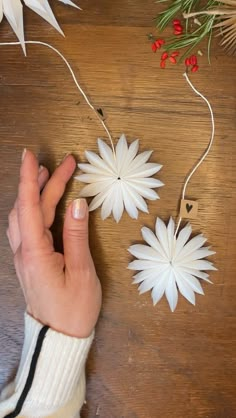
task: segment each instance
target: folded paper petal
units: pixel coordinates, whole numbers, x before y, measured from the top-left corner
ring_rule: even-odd
[[[64,34],[59,25],[56,19],[48,2],[48,0],[24,0],[24,2],[28,7],[39,15],[55,28],[60,34],[64,36]]]
[[[128,192],[128,188],[123,187],[123,196],[124,206],[127,212],[132,219],[137,219],[138,217],[138,212],[136,203],[131,193]]]
[[[165,270],[160,276],[161,276],[158,281],[157,280],[153,288],[152,293],[153,305],[156,305],[162,297],[165,291],[167,285],[167,281],[166,280],[168,276],[168,270]]]
[[[0,23],[2,21],[3,17],[3,4],[2,0],[0,0]]]
[[[167,285],[165,290],[165,294],[169,304],[171,310],[173,313],[177,305],[178,297],[178,293],[174,276],[173,271],[170,271],[169,276],[167,280]]]
[[[23,8],[22,4],[20,0],[2,0],[2,11],[12,28],[20,42],[25,55],[26,55],[25,43],[24,36],[23,13]]]
[[[57,0],[65,4],[76,8],[80,10],[82,10],[80,7],[70,0]]]

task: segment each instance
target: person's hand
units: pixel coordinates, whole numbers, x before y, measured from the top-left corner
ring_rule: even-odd
[[[64,192],[66,184],[74,172],[76,165],[74,158],[70,155],[66,157],[50,178],[46,168],[38,165],[38,161],[33,153],[25,150],[22,157],[18,195],[14,207],[10,213],[7,234],[14,257],[16,272],[23,290],[27,306],[27,312],[43,324],[49,326],[55,330],[68,335],[82,338],[90,335],[97,321],[101,306],[101,288],[90,252],[88,240],[88,208],[85,199],[76,200],[68,207],[65,218],[63,233],[64,255],[55,252],[52,235],[50,229],[54,220],[56,207]]]

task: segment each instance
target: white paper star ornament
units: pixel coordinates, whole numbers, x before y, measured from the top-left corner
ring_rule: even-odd
[[[122,135],[118,141],[114,154],[110,146],[98,138],[98,145],[100,156],[95,153],[87,150],[85,154],[89,164],[78,164],[78,167],[85,173],[76,177],[76,179],[88,184],[81,190],[80,197],[94,197],[89,206],[90,212],[101,206],[101,216],[104,221],[112,212],[115,221],[119,222],[125,209],[131,218],[137,219],[138,215],[138,209],[144,212],[148,213],[147,205],[144,199],[155,200],[159,198],[157,193],[152,189],[163,186],[162,181],[150,177],[159,171],[163,167],[159,164],[147,162],[151,155],[152,151],[146,151],[137,155],[139,147],[139,140],[133,142],[128,146],[125,135]]]
[[[25,53],[24,27],[23,18],[23,6],[21,0],[0,0],[0,23],[4,15],[7,19],[20,42]],[[64,34],[59,25],[49,4],[48,0],[22,0],[24,4],[44,19],[56,29],[60,34],[64,36]],[[73,1],[67,0],[57,0],[65,4],[81,10]]]
[[[153,305],[157,304],[164,294],[166,297],[172,312],[175,310],[178,300],[178,290],[190,303],[195,304],[195,293],[204,294],[199,279],[207,281],[211,283],[205,270],[217,270],[212,263],[204,258],[216,253],[208,248],[203,246],[207,239],[201,234],[190,239],[192,229],[189,224],[182,229],[176,238],[174,233],[175,229],[174,219],[170,219],[167,227],[161,219],[157,217],[156,224],[156,235],[150,229],[143,227],[141,231],[144,240],[149,245],[143,245],[139,244],[131,246],[128,251],[138,259],[129,264],[128,269],[141,271],[135,275],[133,283],[139,284],[139,290],[140,294],[152,290]]]

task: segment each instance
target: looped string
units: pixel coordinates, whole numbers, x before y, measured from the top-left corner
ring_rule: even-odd
[[[215,133],[215,125],[214,116],[211,104],[209,102],[204,95],[199,92],[194,86],[190,80],[186,72],[182,75],[186,78],[186,80],[194,92],[203,99],[206,103],[209,109],[211,120],[212,130],[210,140],[208,145],[202,156],[198,162],[194,167],[188,176],[183,187],[182,195],[182,199],[185,199],[186,189],[193,175],[206,158],[210,151],[212,147],[214,141]],[[176,237],[178,232],[182,219],[180,216],[179,219],[176,230],[175,235]]]
[[[104,129],[110,141],[112,148],[114,156],[115,154],[115,149],[111,134],[110,133],[105,123],[100,117],[97,111],[94,107],[81,87],[78,82],[74,72],[71,66],[67,60],[63,55],[61,52],[51,45],[47,43],[39,41],[25,41],[25,44],[36,44],[45,46],[49,48],[58,54],[64,62],[68,68],[71,74],[75,84],[85,100],[88,105],[96,115]],[[0,46],[19,45],[22,43],[18,42],[3,42],[5,43],[0,43]]]
[[[209,143],[207,148],[198,162],[194,167],[188,176],[184,184],[182,194],[182,199],[185,199],[186,190],[187,186],[193,175],[206,158],[210,151],[213,144],[215,133],[215,124],[213,111],[211,105],[204,95],[199,92],[194,86],[188,76],[186,72],[183,75],[193,91],[205,101],[209,109],[211,118],[212,131]],[[45,46],[49,48],[58,54],[65,63],[69,70],[76,86],[84,98],[88,105],[96,115],[103,127],[107,134],[111,144],[114,156],[115,156],[115,149],[112,137],[104,121],[100,117],[97,111],[91,103],[87,96],[79,84],[74,73],[71,66],[67,60],[60,51],[59,51],[51,45],[47,43],[39,41],[25,41],[25,44],[37,44]],[[0,46],[20,45],[20,42],[5,42],[0,44]],[[175,233],[176,237],[179,230],[182,219],[179,215],[179,218]]]

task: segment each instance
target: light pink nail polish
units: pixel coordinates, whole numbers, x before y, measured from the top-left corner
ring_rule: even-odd
[[[85,199],[76,199],[73,203],[72,211],[73,213],[73,218],[77,220],[81,220],[84,218],[85,218],[87,211],[87,203]]]
[[[23,163],[27,150],[25,147],[22,154],[22,161]]]
[[[63,162],[70,154],[71,156],[71,153],[67,153],[64,157],[62,161]]]
[[[39,168],[39,173],[40,173],[44,170],[44,166],[42,165],[40,165]]]

